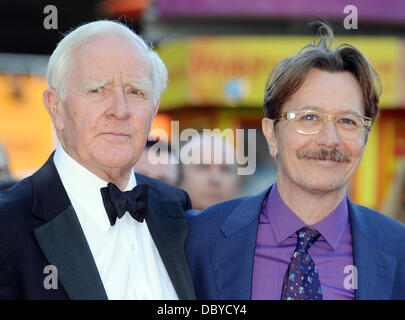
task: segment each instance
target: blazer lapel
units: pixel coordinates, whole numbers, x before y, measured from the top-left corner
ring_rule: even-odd
[[[56,216],[53,220],[34,230],[36,238],[42,250],[50,263],[56,267],[58,272],[58,278],[71,300],[106,300],[107,297],[100,277],[89,247],[72,206],[69,207]]]
[[[268,189],[256,196],[247,198],[230,214],[221,227],[223,238],[218,242],[213,243],[210,248],[210,256],[217,285],[219,299],[231,300],[236,299],[247,300],[251,299],[253,268],[254,255],[255,249],[259,218],[263,202],[267,194],[270,189]]]
[[[159,198],[154,192],[153,186],[150,190],[148,205],[148,211],[145,217],[146,222],[150,231],[152,237],[167,271],[176,292],[180,300],[191,300],[196,299],[191,276],[185,256],[184,249],[184,245],[187,232],[187,221],[180,203],[172,201],[165,201]],[[148,184],[148,179],[140,175],[136,176],[138,183],[144,183]]]
[[[358,206],[349,200],[348,203],[349,205],[350,219],[352,231],[353,253],[354,264],[357,269],[357,290],[355,290],[355,298],[359,300],[380,300],[391,299],[391,293],[395,278],[396,262],[395,258],[384,253],[384,242],[377,227],[371,223],[369,219],[367,209]]]
[[[47,222],[34,230],[34,234],[43,252],[50,264],[54,265],[57,269],[58,273],[58,279],[63,286],[70,299],[108,299],[105,291],[94,260],[77,217],[64,188],[53,162],[53,153],[45,164],[33,177],[34,202],[33,209],[33,214]]]

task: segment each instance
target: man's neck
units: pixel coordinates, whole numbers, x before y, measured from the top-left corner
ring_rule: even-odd
[[[301,219],[308,225],[313,225],[325,218],[327,216],[340,204],[344,197],[345,193],[344,187],[336,191],[322,192],[316,192],[311,190],[307,190],[299,186],[291,184],[283,183],[283,181],[277,181],[277,188],[282,199],[289,208]]]
[[[129,181],[131,172],[132,172],[131,168],[125,169],[127,170],[119,169],[108,169],[92,170],[89,168],[87,168],[100,178],[108,182],[112,182],[113,183],[122,191],[124,191]]]
[[[107,182],[111,182],[115,184],[120,190],[124,191],[127,186],[129,182],[130,176],[132,172],[132,167],[118,168],[107,168],[96,166],[91,166],[86,163],[82,162],[78,157],[73,154],[71,154],[61,145],[58,146],[71,158],[83,167],[95,175],[99,178]]]

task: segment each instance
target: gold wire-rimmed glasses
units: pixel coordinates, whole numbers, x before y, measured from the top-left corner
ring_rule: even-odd
[[[343,138],[354,139],[365,130],[370,130],[373,120],[368,117],[364,117],[350,113],[330,114],[319,111],[305,109],[305,110],[292,111],[279,113],[276,120],[289,120],[298,133],[309,135],[316,134],[322,131],[327,121],[333,121],[339,135]]]

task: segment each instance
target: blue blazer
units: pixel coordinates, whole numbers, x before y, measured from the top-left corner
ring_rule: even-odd
[[[231,299],[247,300],[251,299],[253,266],[259,218],[263,201],[270,188],[258,195],[239,198],[215,205],[199,213],[195,211],[188,212],[189,231],[186,243],[186,255],[192,275],[197,299]],[[371,209],[357,205],[348,199],[349,214],[352,232],[354,266],[357,266],[358,288],[355,292],[355,299],[364,300],[379,299],[405,299],[405,226]]]

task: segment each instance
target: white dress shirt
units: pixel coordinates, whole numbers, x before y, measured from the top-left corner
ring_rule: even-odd
[[[100,188],[107,186],[107,182],[98,177],[81,165],[67,154],[59,143],[53,158],[55,165],[64,187],[75,211],[90,248],[106,292],[107,296],[110,300],[123,299],[179,299],[176,293],[145,221],[141,223],[132,218],[127,211],[121,219],[117,219],[115,226],[111,226],[103,204]],[[136,186],[136,179],[133,170],[125,191],[130,190]]]

